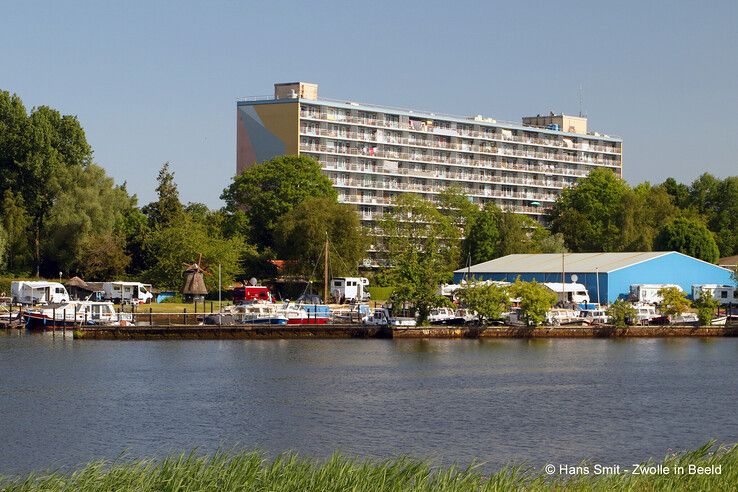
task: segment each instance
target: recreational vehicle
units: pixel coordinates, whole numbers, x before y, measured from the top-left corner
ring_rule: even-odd
[[[66,289],[61,283],[44,281],[13,281],[11,284],[11,302],[18,304],[31,305],[68,302],[69,296]]]

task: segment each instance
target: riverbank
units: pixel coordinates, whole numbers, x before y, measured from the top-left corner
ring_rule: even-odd
[[[397,458],[384,461],[357,460],[336,454],[324,461],[312,460],[292,454],[285,454],[272,459],[259,452],[217,453],[211,456],[199,455],[193,452],[168,457],[162,460],[94,462],[74,472],[57,472],[0,479],[0,490],[15,492],[37,490],[54,491],[108,491],[200,490],[369,491],[458,491],[517,490],[536,491],[551,490],[574,491],[653,490],[685,491],[702,490],[726,490],[738,481],[738,447],[716,448],[708,444],[699,449],[670,456],[659,462],[650,461],[637,467],[630,464],[607,464],[583,463],[571,466],[572,472],[567,473],[564,465],[554,465],[552,474],[548,465],[541,470],[521,465],[506,467],[490,475],[484,475],[475,467],[435,467],[428,462],[405,458]]]
[[[119,339],[123,340],[168,339],[286,339],[319,338],[329,339],[342,338],[463,338],[580,338],[675,337],[738,337],[738,326],[697,327],[693,326],[645,326],[619,327],[603,325],[597,326],[541,326],[537,327],[503,326],[476,327],[472,326],[434,326],[403,328],[393,328],[356,324],[326,324],[322,325],[281,325],[199,326],[188,325],[114,326],[85,326],[65,329],[79,339]]]

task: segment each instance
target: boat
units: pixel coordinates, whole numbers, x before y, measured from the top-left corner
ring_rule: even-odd
[[[360,303],[355,303],[345,308],[335,309],[331,311],[331,317],[334,322],[341,323],[350,323],[354,322],[365,323],[371,312],[371,308],[368,304]]]
[[[287,319],[287,324],[326,324],[331,318],[330,308],[326,305],[320,304],[313,304],[291,303],[287,301],[282,305],[277,307],[276,311],[281,314],[285,315]]]
[[[26,310],[23,314],[23,319],[27,328],[32,329],[44,329],[48,327],[60,327],[84,325],[95,325],[124,326],[132,322],[131,313],[117,313],[114,304],[108,301],[68,301],[68,302],[49,304],[45,306]]]
[[[408,327],[415,327],[417,323],[414,317],[399,317],[391,316],[389,312],[386,308],[376,308],[370,313],[364,324],[380,326],[386,326],[395,328]]]
[[[225,325],[256,324],[263,324],[286,325],[288,322],[287,314],[283,311],[280,312],[278,305],[272,303],[257,301],[231,306],[229,306],[223,309],[221,313],[211,314],[207,316],[203,319],[203,323],[207,325]]]
[[[456,309],[455,313],[456,317],[464,320],[464,324],[477,323],[479,320],[479,316],[477,312],[468,309],[460,308],[461,309]]]
[[[579,315],[578,311],[572,309],[552,308],[546,315],[546,324],[556,326],[563,325],[578,324],[584,321]]]
[[[427,319],[431,325],[464,325],[466,321],[464,317],[458,316],[454,310],[446,307],[432,308]]]
[[[582,309],[579,313],[580,318],[584,323],[589,324],[607,324],[609,321],[609,317],[606,313],[606,310],[594,308],[595,309]]]

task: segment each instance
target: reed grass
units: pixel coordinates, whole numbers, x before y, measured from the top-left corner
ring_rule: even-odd
[[[738,481],[738,447],[715,447],[712,442],[698,449],[669,456],[659,463],[671,469],[692,464],[702,466],[721,465],[721,475],[700,475],[674,474],[649,476],[625,474],[605,476],[582,475],[571,477],[549,476],[541,470],[523,466],[507,467],[490,475],[484,474],[478,466],[462,467],[434,467],[428,462],[402,457],[384,461],[358,460],[336,454],[324,461],[307,459],[294,454],[284,454],[270,460],[262,452],[220,452],[207,456],[192,452],[168,457],[161,460],[137,460],[95,461],[74,472],[53,472],[16,477],[0,477],[0,490],[7,491],[218,491],[410,491],[534,491],[545,490],[568,491],[711,491],[734,490]]]

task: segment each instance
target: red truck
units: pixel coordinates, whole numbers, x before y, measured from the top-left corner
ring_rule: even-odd
[[[246,285],[241,287],[236,287],[233,291],[233,300],[234,304],[237,304],[248,301],[258,300],[270,302],[273,300],[270,290],[264,286],[256,286]]]

